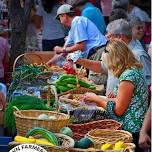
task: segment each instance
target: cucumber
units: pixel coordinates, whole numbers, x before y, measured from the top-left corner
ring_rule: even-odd
[[[90,86],[89,89],[96,90],[96,87],[94,86]]]
[[[76,85],[71,84],[67,84],[68,87],[72,89],[76,88]]]
[[[59,81],[66,80],[64,79],[71,78],[75,78],[75,76],[73,75],[68,74],[64,74],[60,76],[62,77],[59,78]]]
[[[57,138],[54,134],[54,133],[51,132],[43,128],[35,127],[37,128],[34,128],[27,132],[26,137],[27,137],[35,135],[42,135],[42,137],[46,138],[48,141],[57,146],[59,145],[59,142]]]
[[[68,84],[71,84],[76,85],[76,78],[68,78],[66,79],[65,79],[62,81]]]
[[[79,80],[80,87],[81,86],[87,88],[88,88],[92,85],[91,84],[86,82],[87,81],[81,80]]]
[[[68,84],[65,82],[60,81],[56,82],[56,85],[66,86]]]
[[[64,92],[70,90],[70,88],[66,86],[58,85],[57,84],[57,88],[62,92]]]

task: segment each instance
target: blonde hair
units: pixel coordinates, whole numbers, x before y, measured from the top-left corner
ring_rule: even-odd
[[[128,47],[126,43],[121,40],[117,38],[114,38],[108,42],[106,48],[105,46],[106,51],[103,55],[103,61],[107,64],[108,68],[114,75],[114,76],[119,77],[122,73],[124,71],[127,69],[130,69],[131,67],[135,67],[139,69],[141,69],[143,67],[141,63],[137,60],[132,52]]]

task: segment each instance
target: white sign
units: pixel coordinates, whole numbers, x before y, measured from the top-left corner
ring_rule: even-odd
[[[8,152],[48,152],[46,150],[39,146],[35,144],[22,144],[20,145],[15,147]]]

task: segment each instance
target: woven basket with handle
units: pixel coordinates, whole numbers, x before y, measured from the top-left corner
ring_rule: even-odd
[[[17,134],[23,136],[27,133],[27,131],[35,127],[41,127],[53,132],[59,132],[60,129],[68,125],[69,117],[70,116],[62,113],[61,113],[49,111],[39,110],[16,110],[18,111],[14,111],[16,126],[17,130]],[[47,114],[49,116],[54,116],[58,119],[50,120],[41,120],[37,118],[40,114]]]
[[[74,134],[74,138],[76,139],[80,139],[84,137],[86,133],[87,134],[90,130],[95,129],[116,129],[114,130],[122,129],[122,124],[114,120],[110,119],[106,119],[104,120],[92,121],[92,122],[80,124],[73,124],[67,125],[70,127]]]
[[[94,143],[95,148],[99,149],[100,148],[102,144],[109,143],[113,144],[119,141],[122,141],[126,143],[131,143],[133,139],[132,136],[132,134],[127,131],[121,130],[104,129],[103,129],[94,129],[96,130],[92,130],[88,132],[86,136],[92,138]]]
[[[42,147],[48,152],[68,152],[68,148],[69,149],[74,147],[74,140],[72,138],[68,136],[63,134],[55,133],[56,137],[57,137],[61,144],[60,146],[56,146],[52,147],[53,146],[40,145],[38,145]],[[9,148],[11,149],[18,145],[22,144],[24,143],[13,142],[15,141],[9,143]]]
[[[73,148],[68,152],[135,152],[135,146],[136,148],[135,144],[131,143],[125,143],[125,149],[121,150],[107,150],[93,149],[89,148],[91,149],[85,149]]]

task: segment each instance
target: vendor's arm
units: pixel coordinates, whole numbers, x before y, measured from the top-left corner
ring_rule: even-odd
[[[57,63],[62,57],[66,57],[65,54],[61,53],[63,54],[55,54],[46,64],[49,66],[56,65],[56,61]]]
[[[85,41],[81,42],[75,44],[71,46],[67,46],[66,48],[66,46],[62,47],[56,46],[54,49],[54,50],[56,53],[57,54],[66,53],[70,53],[80,50],[80,51],[84,51],[85,47]]]
[[[113,111],[115,115],[120,116],[124,114],[129,105],[130,104],[134,89],[134,86],[132,82],[128,81],[121,81],[118,91],[117,97],[115,98],[113,102],[115,103],[114,110],[115,111]],[[85,96],[85,100],[90,102],[94,102],[99,106],[105,108],[103,109],[107,109],[108,103],[108,102],[104,100],[105,99],[101,97],[96,95],[93,93],[86,93]]]
[[[108,72],[106,72],[101,64],[101,61],[97,61],[89,60],[90,59],[79,58],[76,63],[77,64],[78,64],[85,67],[90,70],[97,73],[105,74]]]

